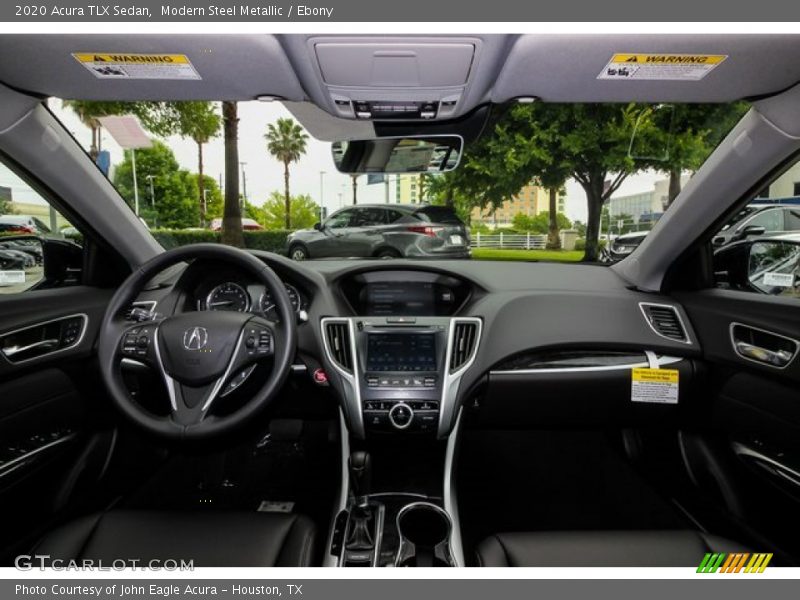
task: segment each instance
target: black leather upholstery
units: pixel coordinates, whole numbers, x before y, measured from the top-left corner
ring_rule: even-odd
[[[118,559],[148,561],[156,559],[193,560],[196,567],[257,566],[261,567],[284,566],[309,566],[312,562],[315,531],[313,523],[306,517],[283,513],[233,512],[172,512],[120,510],[87,516],[73,521],[51,532],[39,543],[34,552],[55,559],[68,560],[91,559],[109,562]]]
[[[742,546],[725,539],[694,531],[673,530],[669,531],[592,531],[570,532],[506,533],[490,536],[479,545],[477,550],[479,566],[492,567],[511,566],[554,567],[682,567],[699,565],[706,552],[734,552],[746,550]]]

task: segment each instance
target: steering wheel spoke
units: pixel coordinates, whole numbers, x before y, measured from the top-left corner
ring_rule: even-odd
[[[147,365],[151,367],[159,367],[160,363],[156,341],[156,336],[158,328],[158,321],[148,321],[135,324],[124,328],[121,333],[118,348],[119,356],[125,359],[133,360]]]

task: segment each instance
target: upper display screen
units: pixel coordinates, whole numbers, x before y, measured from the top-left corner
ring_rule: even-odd
[[[366,285],[366,307],[369,315],[376,316],[411,315],[420,316],[434,316],[436,311],[435,284],[426,282],[374,282]]]

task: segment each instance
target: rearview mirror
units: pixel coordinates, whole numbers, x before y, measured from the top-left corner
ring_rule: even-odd
[[[313,226],[313,229],[317,231],[322,231],[323,227],[323,226],[320,222],[316,222]]]
[[[800,242],[780,240],[766,240],[754,242],[750,246],[747,276],[749,285],[761,292],[766,294],[798,297],[800,281]]]
[[[463,148],[463,139],[459,136],[421,136],[417,137],[391,137],[361,140],[338,141],[332,144],[332,155],[335,166],[340,172],[348,174],[381,173],[434,173],[451,171],[458,166]]]

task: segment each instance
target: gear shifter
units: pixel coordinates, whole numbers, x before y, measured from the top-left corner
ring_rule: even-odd
[[[374,535],[375,519],[374,511],[369,502],[369,495],[371,491],[371,461],[369,453],[361,451],[356,451],[351,454],[349,461],[349,470],[351,486],[355,501],[351,511],[350,525],[346,541],[347,556],[352,563],[370,563],[375,549]]]
[[[368,504],[368,497],[371,491],[371,474],[372,466],[370,454],[364,451],[354,451],[349,458],[349,467],[351,487],[358,506],[363,507]]]

